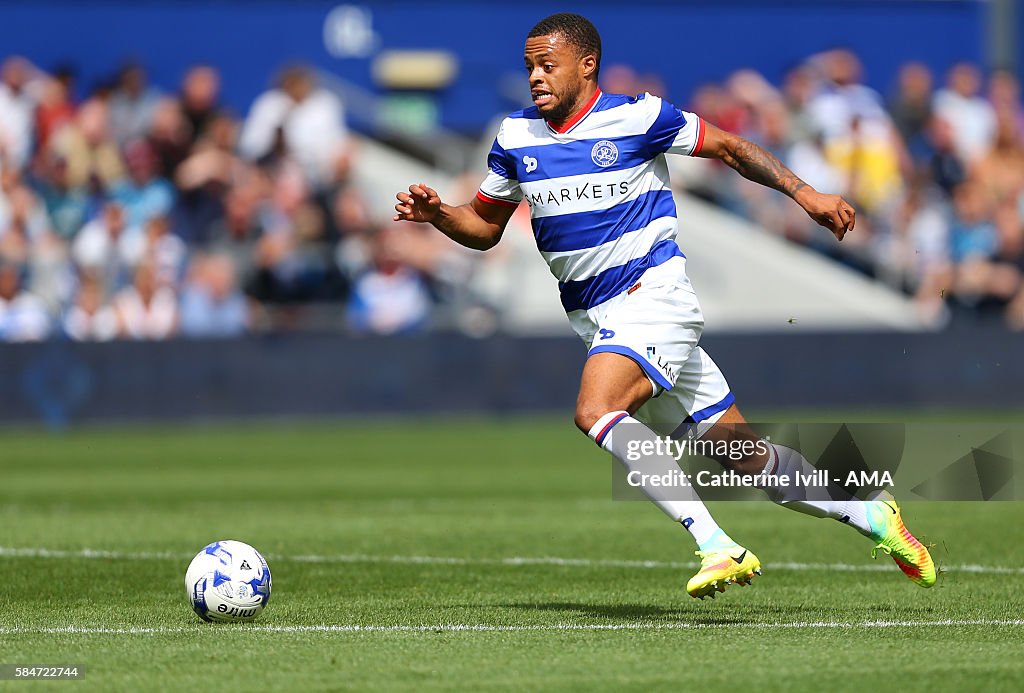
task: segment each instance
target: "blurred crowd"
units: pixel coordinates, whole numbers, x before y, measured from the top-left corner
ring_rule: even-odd
[[[27,341],[58,337],[91,340],[234,336],[248,331],[319,327],[382,334],[416,331],[437,322],[438,304],[455,304],[473,264],[437,233],[408,224],[380,225],[350,173],[358,155],[346,128],[343,103],[301,66],[286,67],[241,118],[221,106],[219,71],[205,64],[189,69],[175,92],[163,92],[151,85],[141,64],[128,64],[81,99],[72,66],[44,71],[18,56],[0,64],[0,341]],[[805,244],[916,297],[922,316],[937,326],[962,316],[1002,320],[1015,329],[1024,329],[1024,125],[1019,81],[1007,70],[986,75],[973,64],[958,64],[941,76],[914,62],[903,66],[889,95],[864,85],[860,62],[846,50],[815,55],[790,71],[780,86],[747,69],[697,91],[688,107],[711,122],[762,144],[819,190],[845,194],[858,210],[857,231],[836,245],[782,195],[748,184],[716,162],[685,178],[688,189],[749,217],[794,242]],[[665,92],[656,77],[613,65],[603,71],[603,88],[616,93]],[[482,300],[466,311],[471,333],[494,324]]]
[[[859,58],[844,49],[816,55],[791,69],[780,86],[772,84],[754,70],[737,71],[722,84],[703,85],[692,97],[691,109],[721,127],[758,142],[820,191],[843,194],[857,207],[857,230],[838,245],[789,201],[772,191],[744,183],[720,165],[710,165],[687,184],[692,190],[753,219],[790,240],[814,248],[914,296],[924,318],[940,327],[952,320],[1002,320],[1013,329],[1024,330],[1024,118],[1019,81],[1013,73],[1000,69],[986,75],[975,65],[961,62],[939,76],[921,63],[903,64],[888,95],[864,85]]]
[[[354,332],[394,333],[418,329],[429,321],[434,298],[430,272],[444,262],[432,235],[419,228],[380,228],[370,216],[364,196],[349,180],[354,152],[339,97],[317,85],[312,73],[300,66],[283,68],[271,89],[258,96],[243,119],[221,106],[219,70],[202,64],[188,70],[175,93],[162,92],[149,83],[143,66],[129,63],[79,101],[74,69],[62,67],[46,72],[17,56],[0,65],[0,341],[27,341],[63,337],[79,340],[162,339],[177,336],[216,337],[295,326],[349,329]]]

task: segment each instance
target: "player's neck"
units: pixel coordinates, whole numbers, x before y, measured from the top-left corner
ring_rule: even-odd
[[[551,120],[546,121],[551,128],[559,133],[564,133],[577,124],[592,109],[600,95],[601,91],[597,84],[595,82],[580,94],[576,107],[573,109],[572,114],[560,122]]]

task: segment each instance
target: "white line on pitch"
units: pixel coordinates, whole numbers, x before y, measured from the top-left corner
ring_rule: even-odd
[[[267,557],[272,561],[287,561],[309,563],[373,563],[419,565],[494,566],[547,566],[593,568],[689,569],[697,566],[697,562],[539,557],[475,558],[432,556],[349,554],[327,555],[271,555]],[[66,550],[37,547],[0,547],[0,558],[106,559],[115,560],[191,560],[191,554],[163,552],[127,552],[91,549]],[[808,571],[869,572],[889,571],[896,569],[889,561],[874,563],[857,564],[835,563],[807,563],[793,562],[765,563],[766,568],[774,570]],[[961,564],[941,566],[945,572],[954,573],[1024,575],[1024,567]]]
[[[397,633],[587,631],[683,630],[755,629],[854,629],[907,628],[933,628],[979,626],[1024,626],[1024,619],[946,619],[942,620],[882,620],[854,622],[817,621],[795,622],[694,623],[680,622],[659,623],[649,622],[606,624],[545,624],[523,625],[459,624],[418,625],[361,625],[355,624],[278,626],[267,624],[238,624],[231,626],[209,626],[198,624],[191,627],[126,627],[122,628],[70,626],[64,627],[0,627],[0,634],[112,634],[116,635],[198,633],[208,632],[335,633]]]

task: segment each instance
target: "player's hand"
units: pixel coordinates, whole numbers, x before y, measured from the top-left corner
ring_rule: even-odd
[[[399,202],[395,206],[397,214],[392,218],[396,221],[409,221],[423,223],[431,223],[436,217],[440,211],[442,203],[437,192],[424,183],[409,185],[409,192],[399,192],[396,196]]]
[[[842,241],[846,233],[853,230],[855,223],[855,209],[839,195],[824,194],[813,190],[805,188],[797,194],[796,200],[812,219],[817,223],[832,232],[838,240]]]

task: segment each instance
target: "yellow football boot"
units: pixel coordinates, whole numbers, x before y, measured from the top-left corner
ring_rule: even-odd
[[[688,582],[686,588],[691,597],[703,599],[707,596],[714,598],[716,592],[724,592],[727,586],[733,584],[748,585],[755,575],[761,575],[760,562],[754,554],[741,546],[736,545],[731,547],[709,551],[697,551],[696,555],[701,558],[701,568]]]
[[[917,584],[927,589],[935,584],[937,576],[935,565],[927,548],[911,534],[902,521],[900,508],[891,494],[883,491],[867,502],[866,515],[872,531],[872,538],[878,543],[872,550],[872,557],[876,558],[879,551],[889,555],[905,575]]]

